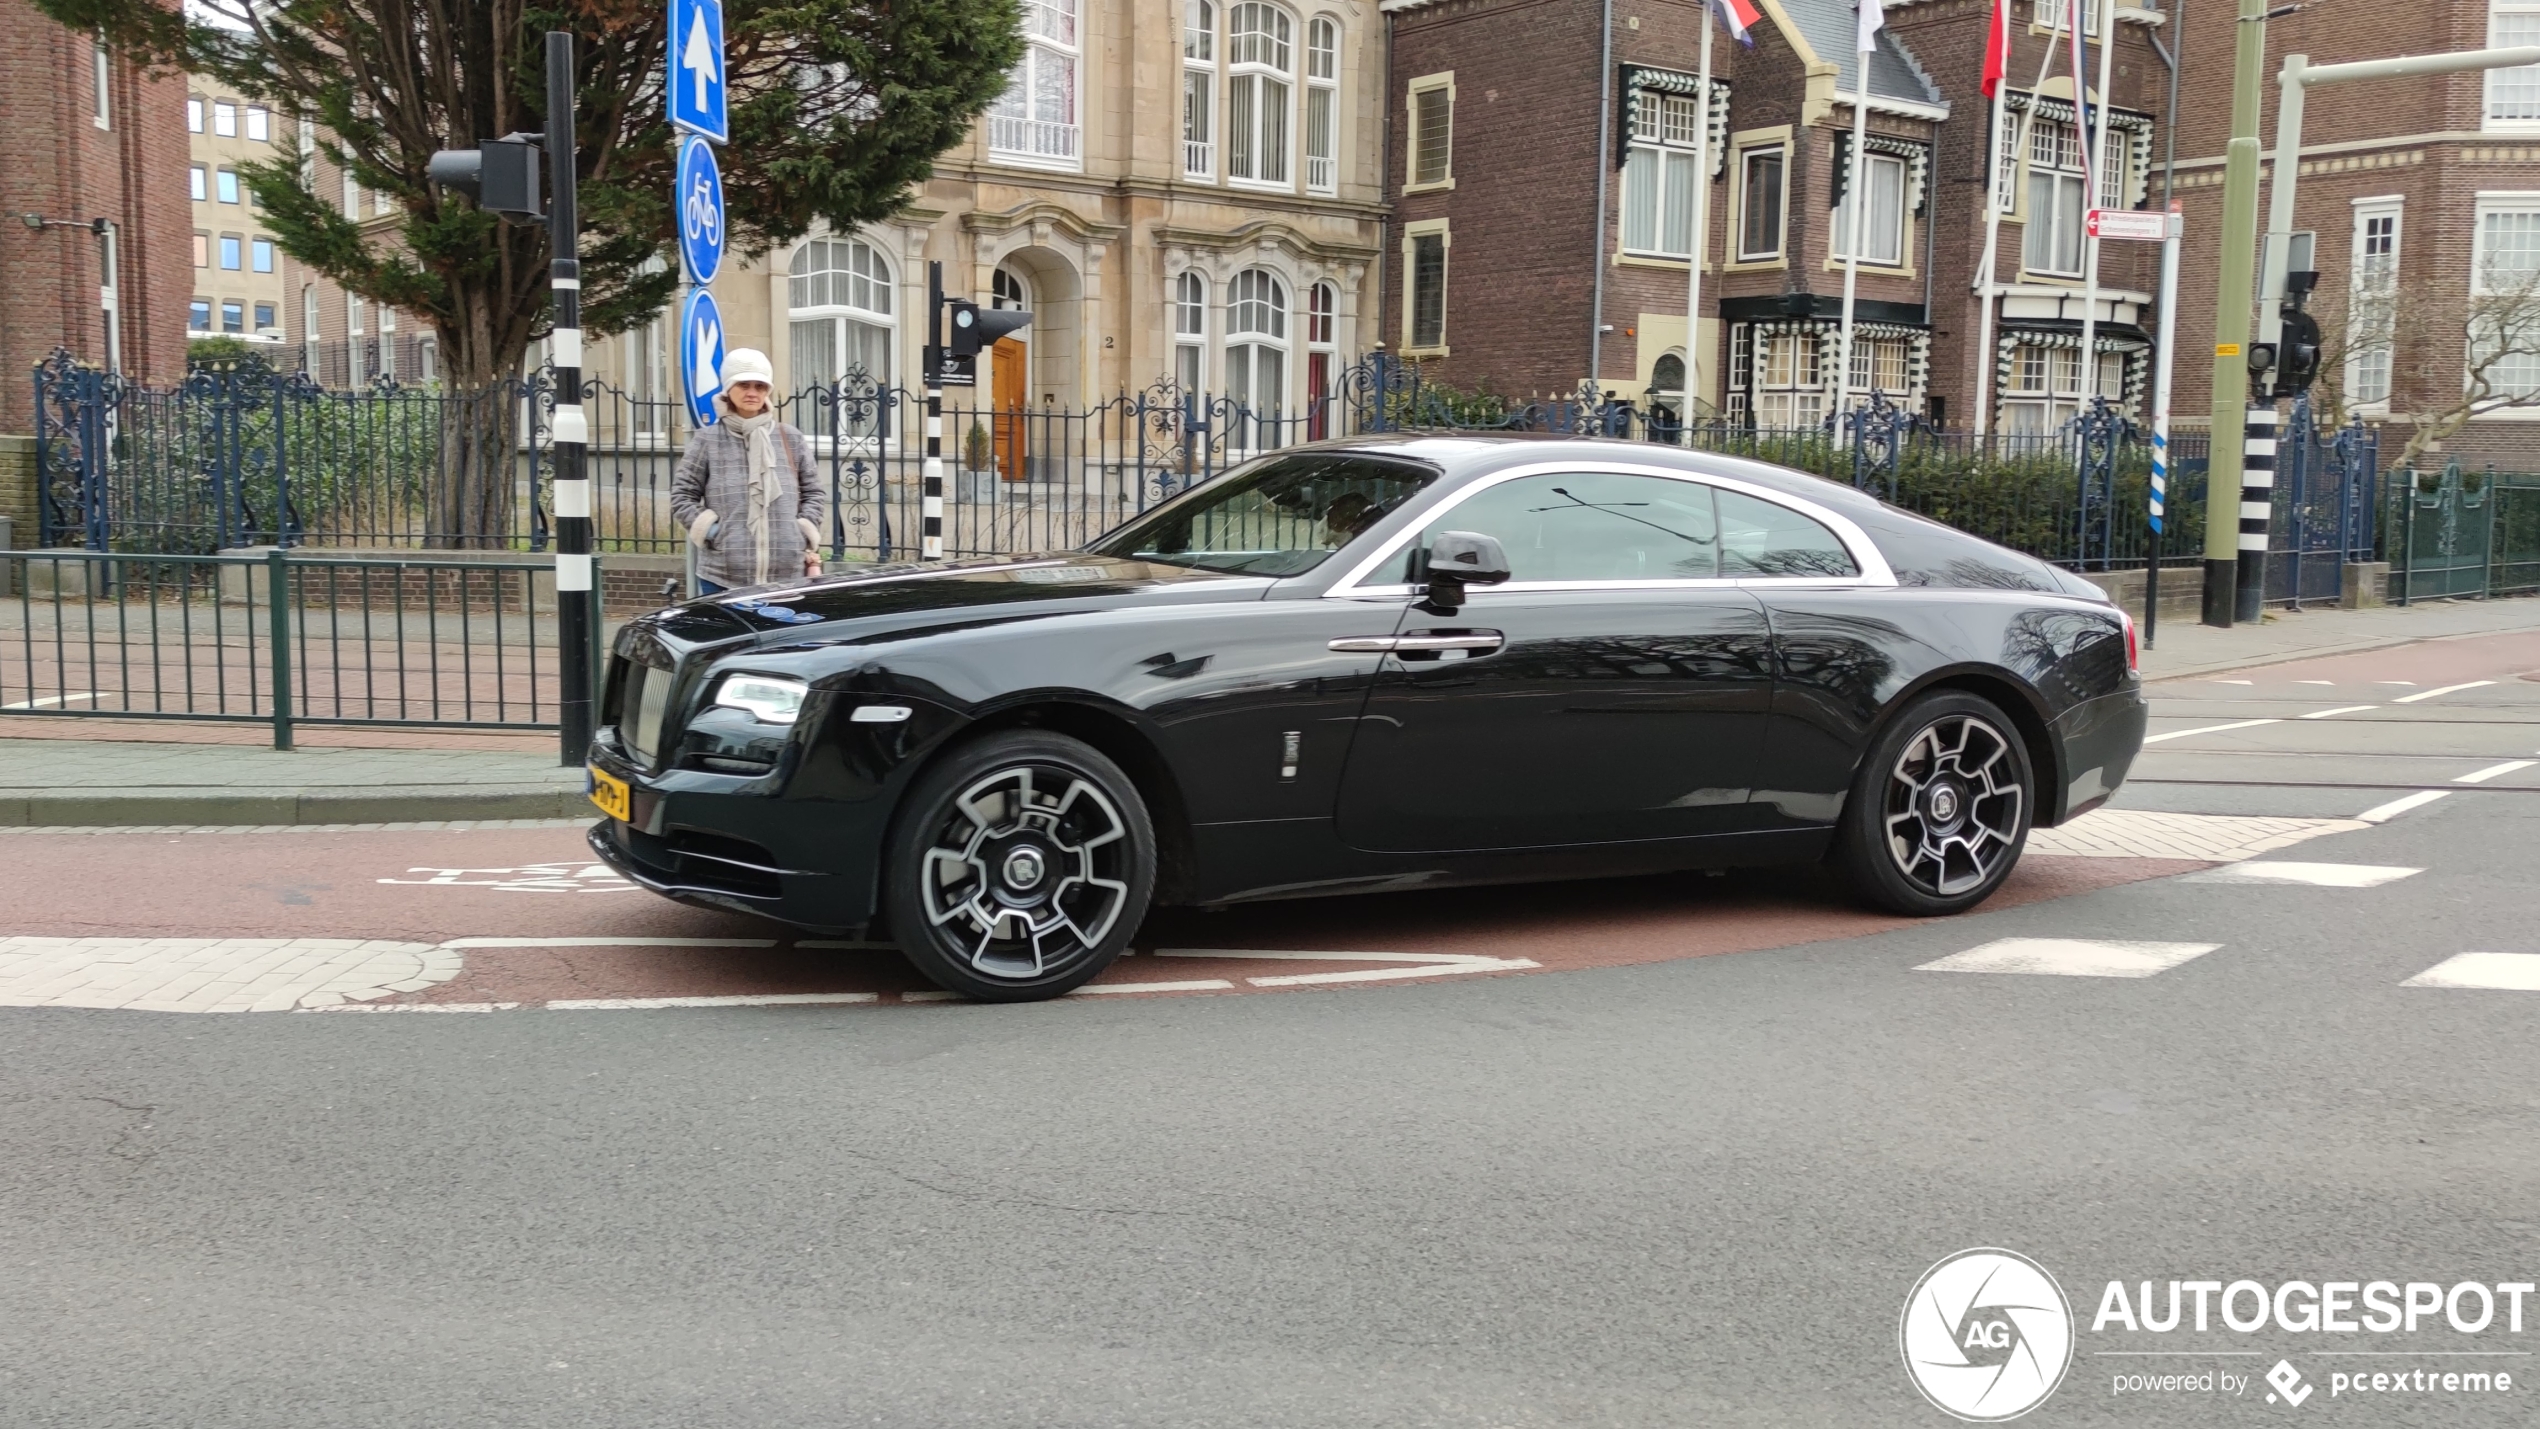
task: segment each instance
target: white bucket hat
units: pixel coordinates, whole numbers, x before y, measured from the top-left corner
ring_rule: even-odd
[[[727,387],[742,381],[756,381],[772,387],[775,383],[772,366],[766,354],[756,349],[740,348],[727,351],[721,370],[722,383]]]

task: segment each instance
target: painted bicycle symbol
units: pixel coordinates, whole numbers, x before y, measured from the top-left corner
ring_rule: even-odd
[[[701,171],[692,178],[683,206],[683,223],[685,235],[692,240],[718,246],[722,243],[722,208],[713,175]]]

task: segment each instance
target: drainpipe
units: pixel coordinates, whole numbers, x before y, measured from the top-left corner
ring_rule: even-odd
[[[1383,11],[1384,26],[1379,83],[1380,102],[1379,203],[1379,241],[1375,264],[1373,332],[1375,347],[1381,348],[1390,299],[1389,284],[1394,202],[1390,176],[1390,163],[1394,91],[1391,87],[1391,54],[1395,17],[1391,10]],[[1370,350],[1362,338],[1362,356]]]
[[[1601,37],[1595,238],[1592,305],[1587,380],[1601,385],[1601,346],[1606,269],[1606,244],[1609,176],[1612,164],[1613,0],[1604,0],[1601,13]]]

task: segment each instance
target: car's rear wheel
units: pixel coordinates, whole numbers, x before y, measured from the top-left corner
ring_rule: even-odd
[[[1876,906],[1915,916],[1949,915],[1977,905],[1999,888],[2017,862],[2034,814],[2034,779],[2026,747],[2009,718],[1989,700],[1954,689],[1925,695],[1897,714],[1875,741],[1844,812],[1837,857],[1859,893]]]
[[[1114,762],[1081,741],[1043,731],[1013,731],[989,736],[953,751],[916,781],[899,811],[885,862],[883,900],[893,937],[920,972],[946,990],[984,1001],[1026,1001],[1060,996],[1099,974],[1124,950],[1146,913],[1155,877],[1155,840],[1147,810],[1132,783]]]

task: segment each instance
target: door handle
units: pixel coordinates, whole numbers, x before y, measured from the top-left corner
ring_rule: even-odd
[[[1427,632],[1404,635],[1396,638],[1393,649],[1398,652],[1472,651],[1478,653],[1498,650],[1504,642],[1501,632],[1493,630],[1472,630],[1453,632]]]
[[[1346,653],[1376,653],[1389,652],[1396,648],[1396,636],[1370,636],[1341,638],[1330,640],[1327,647],[1332,651]]]

